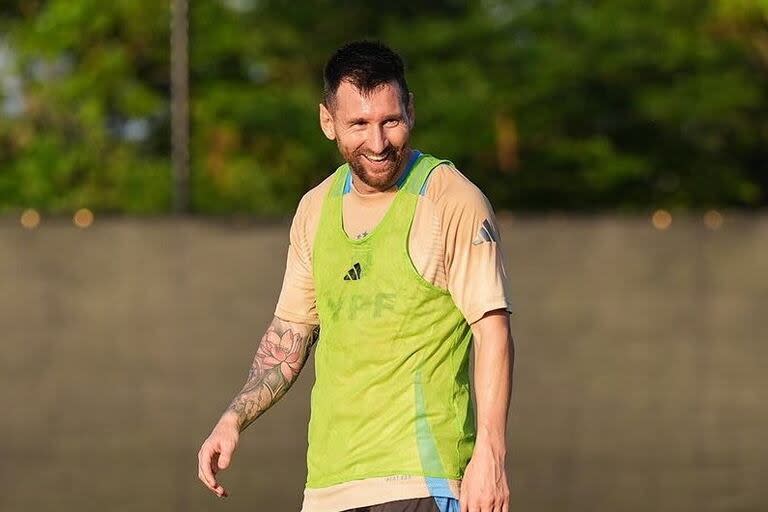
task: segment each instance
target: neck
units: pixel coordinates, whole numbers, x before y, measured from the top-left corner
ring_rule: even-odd
[[[365,183],[354,173],[352,173],[352,185],[359,194],[373,194],[379,192],[386,192],[393,188],[408,167],[413,155],[413,148],[408,148],[405,153],[405,156],[398,171],[389,182],[379,187],[371,186]]]

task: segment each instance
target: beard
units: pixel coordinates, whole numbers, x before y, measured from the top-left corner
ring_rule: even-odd
[[[393,146],[389,146],[382,155],[376,156],[384,156],[383,167],[379,167],[373,168],[374,164],[367,159],[365,155],[372,155],[371,152],[359,149],[351,152],[346,152],[339,146],[340,151],[345,160],[349,165],[353,173],[365,184],[370,187],[380,190],[385,190],[394,184],[398,175],[405,165],[405,160],[410,150],[409,145],[407,144],[399,148]]]

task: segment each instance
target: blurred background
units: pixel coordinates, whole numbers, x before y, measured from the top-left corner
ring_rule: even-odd
[[[509,433],[512,511],[768,511],[768,451],[762,437],[768,429],[764,369],[768,356],[768,24],[767,0],[568,1],[564,0],[388,2],[229,0],[0,0],[0,510],[299,510],[303,485],[312,360],[288,395],[244,433],[232,467],[222,475],[232,497],[220,502],[197,481],[196,455],[200,444],[246,376],[257,343],[272,316],[284,269],[290,217],[301,195],[328,175],[340,162],[336,147],[322,136],[317,121],[324,61],[343,42],[363,37],[381,39],[403,54],[417,110],[414,147],[452,160],[488,195],[498,214],[515,309],[511,322],[518,352]]]

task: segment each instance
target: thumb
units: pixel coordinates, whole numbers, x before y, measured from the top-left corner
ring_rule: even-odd
[[[219,469],[221,470],[225,469],[229,466],[231,458],[231,452],[227,451],[223,451],[218,458],[217,464]]]
[[[462,479],[460,486],[459,499],[459,512],[468,512],[469,509],[468,504],[468,493],[466,487],[466,479]]]

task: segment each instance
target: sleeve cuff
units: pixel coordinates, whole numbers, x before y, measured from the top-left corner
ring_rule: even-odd
[[[273,315],[283,320],[289,322],[305,324],[312,325],[319,325],[319,320],[316,316],[308,315],[302,315],[282,309],[278,307],[275,311]]]
[[[510,314],[512,313],[512,308],[510,303],[505,298],[498,301],[489,302],[469,312],[465,317],[467,321],[470,325],[481,319],[487,312],[503,309]]]

